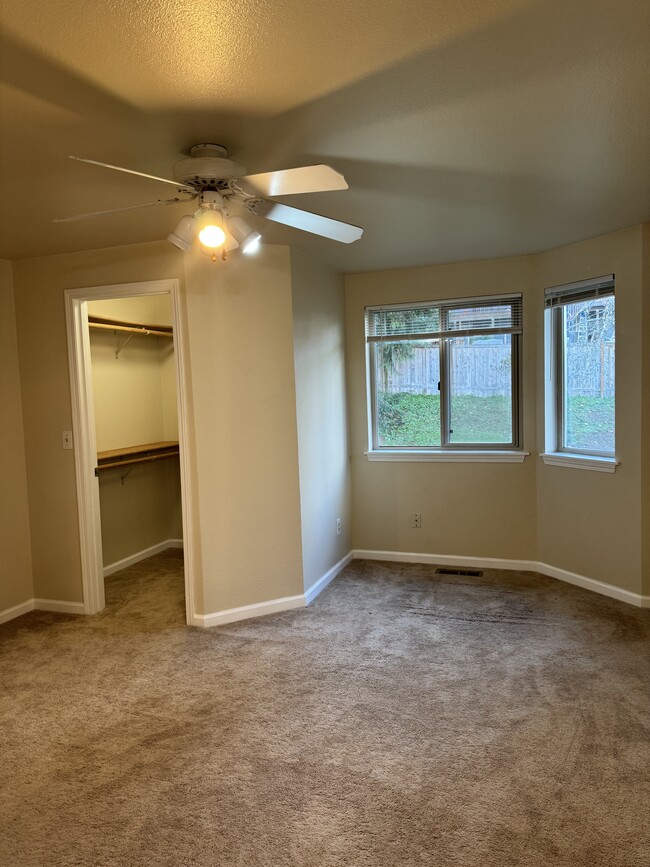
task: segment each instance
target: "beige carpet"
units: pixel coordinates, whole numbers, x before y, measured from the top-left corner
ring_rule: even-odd
[[[108,609],[91,619],[35,612],[0,627],[1,713],[0,863],[5,867],[126,867],[148,865],[207,867],[489,867],[569,865],[573,867],[648,867],[650,863],[650,613],[531,574],[487,572],[483,578],[436,577],[433,568],[355,561],[310,608],[211,630],[184,627],[181,562],[173,550],[107,579]]]

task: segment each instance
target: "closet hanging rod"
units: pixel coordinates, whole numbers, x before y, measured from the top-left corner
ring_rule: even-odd
[[[178,456],[179,452],[178,451],[159,454],[149,455],[111,462],[98,465],[95,469],[95,475],[98,475],[100,471],[108,469],[146,462],[150,462]]]
[[[112,320],[107,318],[88,315],[88,323],[90,328],[102,330],[128,332],[136,334],[164,337],[173,337],[173,326],[139,324],[121,320]]]
[[[179,452],[179,441],[161,441],[163,442],[152,443],[97,452],[97,466],[94,474],[98,476],[101,470],[177,456]]]

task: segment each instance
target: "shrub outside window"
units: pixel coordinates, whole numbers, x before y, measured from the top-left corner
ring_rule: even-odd
[[[366,307],[366,333],[370,395],[369,405],[371,450],[407,449],[412,450],[513,449],[520,445],[519,370],[522,305],[521,294],[436,302]]]
[[[615,454],[615,312],[614,275],[546,290],[545,301],[551,325],[547,330],[547,355],[551,371],[553,395],[547,410],[553,416],[550,436],[555,438],[555,451],[579,454],[609,457]]]

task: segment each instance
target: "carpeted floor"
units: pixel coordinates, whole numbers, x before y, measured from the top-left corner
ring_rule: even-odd
[[[107,579],[108,609],[90,619],[36,612],[0,626],[1,728],[0,795],[0,863],[9,867],[262,867],[553,867],[648,867],[650,863],[650,613],[533,574],[488,572],[481,578],[435,576],[433,567],[356,561],[309,608],[210,630],[184,626],[182,562],[172,550]]]

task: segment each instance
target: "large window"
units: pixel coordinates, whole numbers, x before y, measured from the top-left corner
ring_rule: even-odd
[[[545,290],[545,303],[547,310],[547,359],[551,388],[547,400],[547,449],[551,451],[600,456],[613,456],[615,451],[615,312],[614,275]]]
[[[519,446],[519,362],[522,309],[521,295],[366,308],[366,333],[370,390],[370,426],[371,450],[511,449]]]

